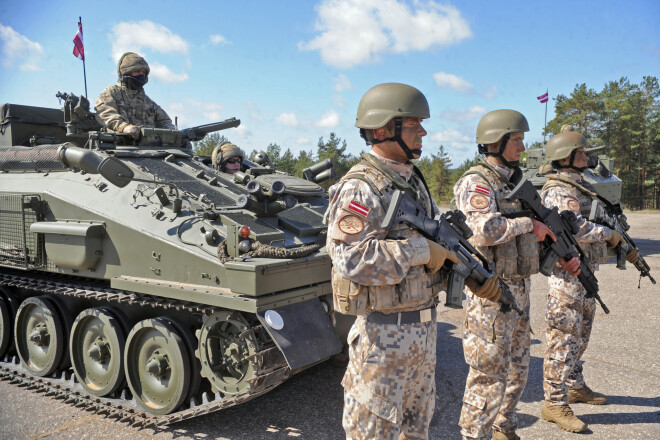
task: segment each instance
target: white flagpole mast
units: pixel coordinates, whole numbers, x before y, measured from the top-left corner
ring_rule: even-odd
[[[85,94],[86,99],[88,95],[87,90],[86,73],[85,60],[86,56],[84,54],[83,56],[83,68],[84,74]],[[82,23],[80,15],[79,17],[79,26],[81,30],[82,28]],[[84,43],[84,32],[83,34],[83,45]]]

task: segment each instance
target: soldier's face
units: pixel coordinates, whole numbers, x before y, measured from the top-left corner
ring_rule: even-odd
[[[589,159],[588,155],[586,153],[584,148],[581,147],[576,150],[575,160],[574,158],[573,165],[577,168],[582,168],[587,166]],[[570,158],[571,157],[560,160],[560,165],[564,165],[569,166]]]
[[[233,174],[240,170],[241,164],[241,159],[239,156],[235,156],[228,159],[225,164],[225,172],[231,174]]]
[[[427,132],[423,127],[421,118],[404,118],[402,125],[402,139],[411,150],[416,149],[422,150],[422,137],[426,136]],[[416,154],[413,156],[417,158],[421,156]]]
[[[502,155],[507,161],[514,162],[519,160],[521,153],[525,151],[523,140],[524,140],[524,133],[520,132],[515,133],[511,133],[509,139]]]
[[[144,74],[146,74],[146,70],[142,69],[140,70],[138,70],[131,72],[130,73],[131,76],[136,76]]]

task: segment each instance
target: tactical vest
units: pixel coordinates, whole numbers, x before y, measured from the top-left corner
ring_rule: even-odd
[[[333,300],[335,309],[344,314],[353,315],[363,315],[371,311],[391,313],[425,309],[436,305],[439,292],[443,290],[446,276],[439,271],[434,274],[427,273],[424,265],[412,266],[402,281],[398,285],[367,286],[356,283],[341,276],[333,267],[332,273]],[[352,168],[341,180],[358,179],[368,183],[371,188],[380,198],[383,209],[387,210],[395,190],[400,189],[415,194],[416,199],[429,213],[433,212],[430,195],[422,188],[421,179],[411,178],[412,186],[383,164],[379,166],[376,158],[368,157]],[[409,239],[423,235],[404,224],[392,225],[385,239]]]
[[[558,174],[550,174],[546,176],[549,180],[543,185],[542,192],[554,187],[564,187],[573,195],[577,198],[580,205],[580,213],[585,219],[589,218],[593,200],[597,199],[597,194],[584,186],[579,184],[569,177]],[[605,241],[597,241],[592,243],[580,243],[580,246],[592,264],[606,262],[609,258],[607,251],[607,245]]]
[[[490,263],[494,262],[497,275],[506,278],[524,278],[539,272],[539,247],[536,235],[529,233],[516,236],[514,240],[495,246],[475,246]],[[510,201],[506,200],[506,196],[511,190],[500,174],[487,164],[482,164],[469,169],[464,175],[476,174],[485,179],[493,192],[498,212],[502,213],[505,217],[509,215],[520,213],[522,209],[521,202],[517,200]]]

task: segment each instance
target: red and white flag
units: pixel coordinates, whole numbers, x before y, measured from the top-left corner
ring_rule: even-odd
[[[548,102],[548,92],[546,92],[546,93],[542,95],[537,97],[537,99],[541,102],[539,103],[544,103]]]
[[[74,44],[73,55],[81,60],[85,60],[84,48],[83,39],[83,33],[82,24],[79,20],[78,26],[78,30],[73,40]]]

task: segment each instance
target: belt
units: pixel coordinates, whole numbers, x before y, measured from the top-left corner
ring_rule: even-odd
[[[380,324],[399,325],[421,323],[432,321],[435,321],[437,313],[435,307],[432,308],[415,311],[392,313],[373,312],[366,316],[366,321],[371,323]]]

